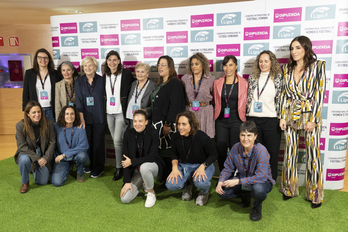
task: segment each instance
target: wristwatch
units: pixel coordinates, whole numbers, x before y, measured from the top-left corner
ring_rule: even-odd
[[[206,170],[209,166],[206,162],[205,162],[203,164]]]

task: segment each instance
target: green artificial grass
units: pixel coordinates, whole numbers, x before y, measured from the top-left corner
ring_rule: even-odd
[[[19,170],[12,157],[0,162],[0,231],[331,231],[348,231],[348,193],[339,191],[325,190],[325,201],[319,209],[311,209],[311,203],[304,199],[304,188],[300,188],[300,196],[283,202],[278,184],[274,187],[263,204],[262,220],[258,222],[250,221],[249,216],[252,206],[243,210],[239,205],[240,199],[226,200],[221,200],[215,192],[216,178],[212,182],[211,194],[208,203],[204,206],[195,205],[195,198],[199,192],[194,188],[193,199],[188,202],[181,201],[181,191],[171,192],[167,190],[159,189],[159,182],[155,187],[157,199],[155,206],[149,209],[144,207],[145,198],[143,190],[130,204],[122,204],[119,196],[123,180],[112,181],[114,167],[106,167],[105,175],[95,179],[89,178],[87,174],[85,183],[78,183],[73,176],[69,175],[67,183],[61,187],[55,187],[51,184],[44,186],[34,184],[33,175],[30,175],[30,188],[28,193],[20,194],[19,190],[21,186]]]

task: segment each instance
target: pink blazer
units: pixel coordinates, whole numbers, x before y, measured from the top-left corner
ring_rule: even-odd
[[[237,74],[238,78],[238,111],[239,117],[243,122],[246,121],[246,105],[248,89],[248,83],[244,78]],[[214,81],[213,92],[215,106],[214,109],[214,120],[216,120],[220,114],[221,110],[221,98],[222,88],[225,80],[225,76],[222,77]]]

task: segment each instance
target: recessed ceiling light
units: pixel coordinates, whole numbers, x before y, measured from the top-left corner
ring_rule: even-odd
[[[75,10],[70,10],[67,12],[72,13],[83,13],[83,11]]]

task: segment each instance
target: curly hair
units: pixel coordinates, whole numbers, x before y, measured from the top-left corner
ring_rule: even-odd
[[[209,65],[209,61],[204,54],[197,52],[199,53],[197,53],[193,55],[189,58],[188,71],[189,74],[193,75],[192,69],[191,68],[191,64],[193,59],[197,59],[202,65],[202,74],[206,76],[208,76],[210,71]]]
[[[180,112],[176,117],[175,123],[178,131],[178,122],[179,118],[183,116],[187,118],[189,122],[191,128],[190,135],[195,135],[199,129],[200,127],[199,122],[196,116],[193,112],[189,111],[182,111],[184,112]]]
[[[317,56],[316,55],[312,49],[312,45],[311,41],[308,37],[301,35],[303,36],[298,36],[294,38],[291,42],[289,46],[291,52],[291,44],[292,46],[293,42],[298,41],[305,51],[305,54],[303,60],[304,62],[303,69],[306,69],[313,63],[317,60]],[[297,64],[297,62],[293,60],[292,56],[290,53],[290,58],[288,64],[288,73],[290,73],[294,69]]]
[[[75,119],[73,123],[73,126],[76,127],[80,125],[81,124],[80,117],[79,113],[75,107],[70,105],[65,105],[67,106],[64,106],[59,114],[59,116],[57,122],[60,127],[64,127],[66,126],[65,115],[66,109],[71,108],[74,110],[75,115]]]
[[[258,79],[261,72],[261,70],[259,66],[259,62],[261,55],[265,54],[269,55],[269,56],[271,63],[270,73],[271,75],[271,79],[274,80],[274,79],[281,71],[279,63],[274,53],[268,50],[264,50],[257,56],[255,61],[253,67],[252,73],[255,79]]]

